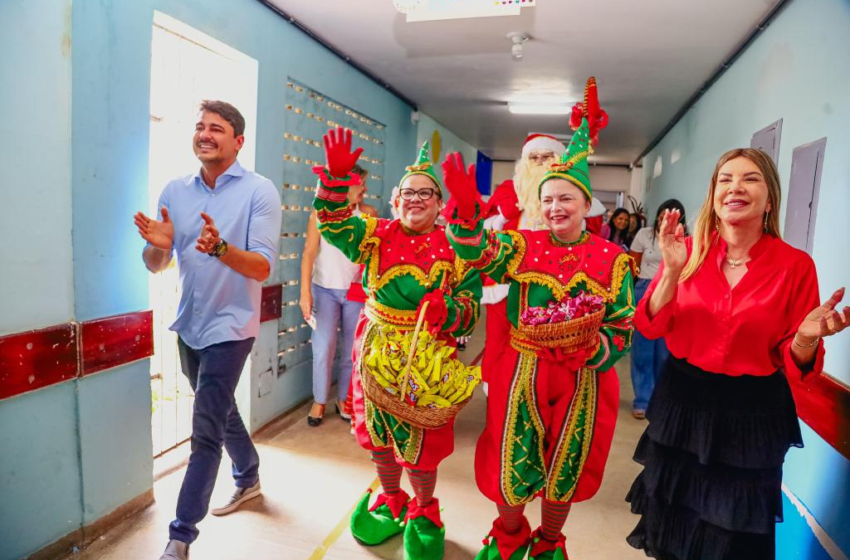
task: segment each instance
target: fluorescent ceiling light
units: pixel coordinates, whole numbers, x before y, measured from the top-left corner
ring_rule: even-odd
[[[553,103],[508,103],[508,110],[514,114],[526,114],[549,115],[565,115],[571,113],[573,104]]]

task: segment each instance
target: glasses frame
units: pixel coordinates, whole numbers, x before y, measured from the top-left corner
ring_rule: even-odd
[[[436,188],[430,187],[426,187],[419,190],[406,187],[399,189],[399,197],[405,201],[411,201],[417,198],[421,201],[427,201],[433,198],[438,192]],[[422,196],[425,192],[430,193],[426,196]]]

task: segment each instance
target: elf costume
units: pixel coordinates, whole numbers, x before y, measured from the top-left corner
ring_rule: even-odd
[[[446,213],[449,217],[449,240],[460,257],[498,282],[510,284],[506,314],[511,324],[510,343],[500,359],[498,370],[490,372],[486,427],[477,445],[475,471],[478,488],[498,506],[499,514],[477,560],[520,560],[531,545],[530,559],[567,559],[562,528],[572,503],[590,499],[599,488],[613,436],[618,407],[619,383],[612,365],[629,350],[632,337],[632,317],[634,313],[632,260],[617,246],[584,230],[574,243],[559,242],[549,230],[495,232],[484,230],[474,192],[464,182],[472,179],[452,171],[450,162],[446,164],[446,184],[452,195]],[[567,352],[561,347],[546,347],[521,332],[519,321],[528,307],[542,307],[582,295],[600,296],[605,305],[597,340],[581,351]],[[567,153],[545,175],[539,187],[552,178],[568,180],[592,200],[587,163],[589,144],[588,123],[584,120],[570,143]],[[537,496],[543,497],[543,525],[532,533],[522,509]]]
[[[492,230],[530,230],[544,229],[538,211],[523,209],[518,193],[523,193],[527,190],[537,191],[538,186],[524,170],[528,170],[529,156],[536,152],[552,152],[556,158],[561,158],[567,148],[556,138],[548,134],[532,133],[525,139],[514,179],[505,181],[498,186],[484,208],[485,228]],[[482,375],[486,382],[491,371],[497,369],[504,348],[508,346],[510,334],[510,322],[507,316],[507,285],[494,282],[488,276],[483,281],[484,289],[481,303],[486,306],[486,341],[482,364]],[[579,128],[584,118],[588,121],[589,133],[593,147],[597,145],[599,132],[608,125],[608,115],[599,105],[597,84],[595,77],[589,77],[586,83],[583,101],[574,105],[570,118],[570,126],[574,131]],[[587,231],[598,234],[601,230],[606,209],[598,200],[593,199],[593,206],[585,218]]]
[[[432,232],[419,234],[407,230],[399,220],[376,219],[365,215],[353,216],[346,202],[348,188],[360,179],[349,172],[361,150],[351,153],[350,131],[338,130],[325,137],[327,166],[313,169],[319,177],[315,202],[320,233],[354,262],[365,265],[363,283],[368,299],[357,328],[354,348],[355,370],[352,380],[355,436],[360,445],[371,452],[383,490],[370,508],[368,492],[360,501],[351,519],[351,533],[361,544],[376,545],[404,531],[405,558],[409,560],[437,560],[442,557],[445,531],[440,517],[438,500],[432,497],[438,464],[452,452],[454,443],[453,420],[441,428],[428,430],[415,427],[378,407],[364,394],[362,377],[370,374],[366,355],[380,328],[391,326],[411,337],[423,302],[430,302],[425,317],[435,335],[452,345],[455,337],[468,335],[477,323],[481,293],[479,273],[459,259],[448,242],[444,227],[435,226]],[[414,175],[422,175],[432,180],[438,197],[442,198],[441,184],[429,159],[427,142],[422,148],[415,164],[409,167],[399,184]],[[402,468],[408,471],[416,496],[412,501],[399,486]]]

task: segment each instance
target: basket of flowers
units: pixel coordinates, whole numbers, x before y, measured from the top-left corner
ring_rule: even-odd
[[[545,307],[527,307],[521,314],[517,329],[523,337],[544,348],[559,348],[567,352],[591,348],[597,343],[599,330],[601,326],[605,311],[604,300],[600,297],[583,292],[575,297],[568,297],[558,302],[551,302]]]

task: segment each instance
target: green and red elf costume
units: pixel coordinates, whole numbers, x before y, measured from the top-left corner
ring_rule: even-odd
[[[365,266],[362,282],[368,298],[356,332],[353,352],[355,368],[352,378],[354,427],[357,442],[372,455],[384,491],[369,508],[369,492],[362,498],[351,519],[351,534],[365,545],[376,545],[403,531],[406,560],[437,560],[443,556],[445,530],[440,517],[438,500],[433,495],[437,466],[454,450],[454,421],[439,429],[428,430],[415,427],[375,406],[364,394],[361,377],[369,374],[363,352],[368,350],[378,328],[389,325],[412,336],[422,304],[428,300],[426,319],[432,332],[453,344],[454,338],[470,334],[478,320],[481,285],[479,273],[459,259],[448,242],[444,228],[437,226],[427,234],[408,231],[399,220],[377,219],[366,215],[354,216],[347,204],[347,189],[360,180],[349,172],[362,151],[351,152],[351,131],[338,129],[325,136],[326,167],[313,168],[319,178],[315,203],[320,234],[354,262]],[[432,180],[441,200],[441,184],[428,157],[427,143],[399,184],[412,175],[423,175]],[[413,501],[399,486],[402,470],[407,469],[416,495]]]
[[[452,196],[446,211],[449,222],[449,240],[459,256],[497,282],[510,284],[507,311],[511,327],[510,345],[501,356],[498,369],[490,373],[487,420],[476,450],[475,473],[479,490],[497,505],[499,514],[476,560],[516,560],[523,558],[530,544],[532,560],[567,560],[562,529],[571,504],[592,498],[599,488],[614,433],[619,397],[619,382],[612,365],[631,347],[634,308],[632,260],[618,246],[586,231],[573,243],[560,242],[549,230],[493,232],[484,230],[472,176],[464,173],[457,161],[444,164],[446,185]],[[526,307],[541,307],[584,293],[602,297],[605,306],[604,317],[594,348],[570,354],[558,348],[543,348],[518,330],[518,321]],[[553,165],[541,183],[557,178],[570,181],[592,200],[586,157],[590,151],[587,121],[583,122],[558,165]],[[533,533],[523,513],[524,506],[539,496],[543,498],[543,525]]]

